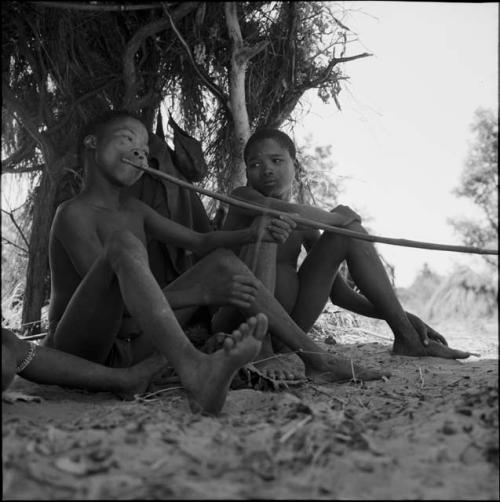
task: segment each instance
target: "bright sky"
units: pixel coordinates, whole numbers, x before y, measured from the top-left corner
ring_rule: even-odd
[[[313,92],[308,98],[311,104],[310,111],[295,128],[295,137],[298,143],[310,133],[315,145],[331,145],[338,174],[350,177],[345,183],[340,203],[349,205],[368,218],[372,233],[384,236],[450,244],[462,244],[447,221],[449,217],[478,214],[467,200],[457,198],[451,192],[458,184],[472,135],[469,129],[475,110],[480,106],[498,110],[498,3],[359,2],[342,2],[352,13],[342,21],[358,35],[364,46],[349,48],[347,55],[367,51],[375,56],[346,63],[345,71],[351,79],[340,95],[342,112],[337,111],[335,104],[325,105]],[[377,244],[378,249],[389,262],[396,266],[396,285],[408,286],[425,261],[436,272],[445,273],[452,269],[455,263],[465,263],[474,266],[480,261],[477,257],[452,252],[432,251]]]

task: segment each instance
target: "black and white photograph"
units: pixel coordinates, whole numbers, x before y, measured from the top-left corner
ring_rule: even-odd
[[[8,1],[1,2],[2,24],[1,300],[2,322],[2,500],[500,500],[498,376],[498,98],[499,2],[312,1],[226,2]]]

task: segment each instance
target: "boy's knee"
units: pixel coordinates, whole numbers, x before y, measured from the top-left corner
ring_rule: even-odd
[[[131,259],[142,260],[147,259],[147,251],[138,238],[131,232],[127,230],[114,231],[108,241],[106,247],[106,254],[113,268],[115,268],[124,262],[122,261]]]
[[[213,257],[217,270],[223,273],[229,273],[235,275],[245,275],[251,273],[247,266],[231,251],[226,249],[219,249],[214,252]]]

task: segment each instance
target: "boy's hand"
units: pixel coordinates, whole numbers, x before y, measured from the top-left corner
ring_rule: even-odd
[[[423,321],[415,315],[408,312],[406,312],[407,317],[414,328],[417,332],[423,345],[428,347],[429,343],[429,339],[442,344],[448,346],[446,339]]]
[[[255,239],[256,241],[260,240],[264,242],[272,242],[280,244],[285,243],[293,229],[296,227],[296,223],[292,219],[284,215],[278,217],[260,216],[255,218],[250,228],[255,232]]]
[[[354,211],[348,206],[342,205],[338,205],[332,210],[330,212],[342,217],[342,221],[339,223],[337,223],[337,226],[347,226],[352,223],[356,221],[361,223],[361,217]]]
[[[202,293],[202,302],[207,305],[218,306],[231,305],[242,308],[249,308],[255,300],[258,285],[255,278],[243,275],[223,274],[219,275],[209,284],[204,284],[200,285]]]

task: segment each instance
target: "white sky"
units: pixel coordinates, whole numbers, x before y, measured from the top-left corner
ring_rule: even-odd
[[[298,143],[310,133],[315,145],[331,145],[338,174],[353,178],[345,182],[340,202],[349,205],[368,218],[372,233],[384,236],[450,244],[462,244],[447,221],[449,217],[478,214],[472,204],[453,195],[450,191],[457,186],[472,136],[469,129],[475,110],[480,106],[498,110],[498,3],[359,2],[342,2],[346,9],[354,10],[342,21],[357,34],[365,47],[352,45],[346,55],[368,51],[375,56],[347,63],[344,70],[351,78],[339,96],[343,112],[337,111],[334,103],[326,105],[313,93],[308,97],[311,105],[310,111],[295,128],[295,137]],[[455,263],[465,263],[475,267],[481,261],[475,256],[449,252],[424,250],[377,244],[378,249],[389,262],[396,266],[396,285],[408,286],[425,261],[436,272],[445,273],[452,269]]]

